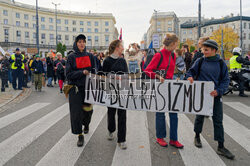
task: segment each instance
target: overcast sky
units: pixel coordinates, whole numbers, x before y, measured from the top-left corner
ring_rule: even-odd
[[[123,32],[123,39],[125,43],[126,48],[130,42],[140,42],[144,34],[147,30],[149,26],[149,20],[153,13],[154,9],[158,10],[162,12],[174,11],[177,15],[177,17],[190,16],[198,16],[198,0],[38,0],[39,6],[50,8],[55,8],[50,2],[57,2],[61,4],[57,9],[85,12],[91,11],[92,12],[112,13],[115,17],[117,22],[116,26],[119,32],[122,26]],[[235,15],[239,14],[240,8],[240,0],[201,0],[202,4],[202,15],[206,18],[212,18],[210,17],[220,18],[223,16],[229,15],[231,12]],[[250,0],[242,0],[243,12],[243,16],[250,16]],[[16,1],[28,4],[35,5],[35,0],[16,0]]]

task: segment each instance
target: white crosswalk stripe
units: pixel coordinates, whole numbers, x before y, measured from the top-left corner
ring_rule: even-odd
[[[128,148],[127,150],[121,150],[117,145],[113,159],[112,166],[120,166],[122,162],[122,166],[140,165],[147,166],[151,166],[151,162],[150,145],[148,137],[149,137],[147,121],[147,116],[145,112],[131,111],[127,111],[127,135],[126,137]]]
[[[200,136],[202,143],[203,147],[202,148],[198,148],[194,146],[194,133],[193,129],[194,125],[191,122],[185,115],[179,113],[178,118],[179,118],[178,123],[179,121],[178,128],[178,133],[180,133],[178,136],[178,140],[184,145],[184,149],[180,149],[179,151],[183,160],[184,164],[187,166],[191,166],[195,165],[200,166],[209,166],[211,165],[211,161],[213,161],[213,165],[220,166],[224,166],[225,164],[211,147],[208,143],[203,137],[202,135]],[[165,118],[167,119],[168,127],[169,125],[169,118]]]
[[[29,106],[15,112],[1,118],[0,119],[0,129],[5,127],[14,122],[28,115],[37,111],[46,106],[50,104],[51,103],[37,103],[33,104]]]
[[[74,165],[82,152],[83,152],[84,148],[89,141],[92,136],[94,132],[105,115],[107,111],[104,111],[107,107],[95,106],[94,105],[94,110],[98,110],[94,111],[90,125],[90,130],[88,134],[84,136],[85,141],[83,149],[76,146],[77,138],[77,137],[72,134],[70,129],[67,133],[66,133],[52,149],[37,163],[37,166],[49,166],[47,165],[54,166],[59,166],[57,165],[64,166],[69,166]],[[101,111],[97,111],[99,110],[103,110]]]
[[[242,103],[238,102],[224,102],[224,104],[225,104],[236,110],[249,117],[250,117],[250,107],[249,107]]]
[[[7,161],[13,157],[19,152],[30,144],[35,140],[48,129],[61,119],[67,115],[69,111],[68,110],[68,104],[64,104],[64,105],[58,108],[52,112],[43,117],[37,121],[36,121],[27,127],[20,131],[15,134],[6,140],[0,143],[0,165],[4,165]]]

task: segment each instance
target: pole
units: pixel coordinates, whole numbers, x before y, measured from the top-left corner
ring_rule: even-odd
[[[38,53],[39,54],[40,53],[39,48],[39,24],[38,9],[38,0],[36,0],[36,42]]]
[[[243,41],[242,32],[243,34],[242,25],[242,0],[240,0],[240,47],[242,50]]]
[[[223,26],[222,28],[222,32],[221,45],[221,55],[223,59],[224,60],[225,60],[224,51],[223,45],[224,43],[223,42],[224,36],[223,32],[224,34],[223,30]]]
[[[199,0],[198,11],[198,37],[197,42],[201,36],[201,0]]]
[[[56,48],[58,44],[58,37],[57,32],[58,34],[57,23],[57,6],[61,4],[60,3],[56,3],[58,4],[52,2],[53,5],[55,5],[55,17],[56,31]]]

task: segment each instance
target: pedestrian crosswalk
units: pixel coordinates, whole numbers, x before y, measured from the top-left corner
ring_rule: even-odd
[[[151,138],[149,132],[149,125],[154,125],[154,121],[148,119],[154,119],[154,113],[150,113],[134,111],[127,111],[127,150],[121,150],[116,144],[114,139],[113,145],[117,147],[105,153],[111,156],[107,158],[103,157],[103,165],[122,166],[151,166],[154,160],[162,160],[163,165],[176,165],[168,162],[167,158],[172,157],[166,155],[166,158],[157,158],[157,148],[163,148],[155,143],[155,138]],[[67,128],[62,136],[53,146],[46,150],[46,154],[41,155],[35,165],[40,166],[59,166],[86,165],[83,163],[79,163],[83,153],[87,151],[86,146],[91,150],[90,156],[95,153],[102,157],[99,150],[107,144],[107,130],[98,130],[107,119],[107,112],[105,107],[99,106],[94,106],[94,111],[91,122],[89,134],[85,135],[85,145],[80,148],[76,146],[77,136],[73,135],[69,129]],[[69,116],[69,105],[66,103],[59,106],[45,115],[41,115],[41,117],[22,129],[0,142],[0,165],[8,165],[8,162],[23,151],[30,145],[37,141],[39,137],[43,135],[58,122],[64,120],[70,120],[64,117]],[[216,154],[214,144],[207,137],[204,132],[200,137],[204,148],[198,149],[193,144],[194,139],[193,122],[187,115],[179,114],[178,133],[179,141],[184,145],[184,149],[177,150],[183,165],[189,166],[192,165],[210,166],[212,160],[212,165],[221,166],[228,165],[228,161],[224,158]],[[250,130],[241,122],[236,121],[232,116],[224,113],[224,121],[223,121],[225,132],[229,137],[227,141],[234,142],[234,147],[238,146],[238,150],[232,149],[242,155],[240,160],[230,161],[235,163],[229,165],[243,165],[249,163],[250,143]],[[29,115],[38,111],[45,107],[49,107],[51,103],[36,103],[11,113],[0,116],[0,136],[3,134],[2,129],[11,128],[10,124],[17,123],[22,123],[22,119]],[[229,106],[237,112],[240,112],[244,115],[249,117],[248,107],[242,103],[226,102],[225,104]],[[100,143],[100,149],[92,149],[90,145],[94,143],[89,140],[94,139],[95,133],[102,131],[103,139]],[[94,160],[87,163],[93,163],[90,165],[101,165],[94,163],[96,159],[91,157],[87,160]],[[176,154],[176,149],[169,147],[165,149]],[[169,119],[167,115],[166,118],[167,125],[169,126]],[[39,148],[33,151],[39,154]],[[244,158],[244,155],[249,157]],[[18,162],[14,165],[19,165]],[[214,126],[207,126],[211,128]],[[30,165],[28,162],[26,165]],[[209,125],[205,123],[204,125]],[[248,154],[243,153],[248,152]]]

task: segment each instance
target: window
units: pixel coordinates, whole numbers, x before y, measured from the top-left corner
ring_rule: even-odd
[[[58,40],[61,40],[62,39],[61,35],[59,35],[57,36]]]
[[[32,20],[35,21],[36,20],[36,16],[32,16]]]
[[[8,19],[4,19],[4,24],[7,25],[8,23]]]
[[[33,24],[33,28],[36,28],[36,24]]]
[[[29,32],[25,32],[25,38],[29,38]]]
[[[80,25],[84,25],[83,21],[80,21]]]
[[[172,30],[172,28],[170,26],[168,29],[168,32],[171,32]]]
[[[43,30],[45,29],[45,25],[43,23],[41,26],[42,31]]]
[[[244,25],[244,29],[246,29],[246,25],[247,26],[245,21]]]
[[[53,25],[50,25],[49,28],[51,30],[53,30]]]
[[[161,28],[157,28],[157,32],[160,32],[161,30]]]
[[[16,13],[16,18],[20,18],[20,13]]]
[[[109,36],[107,35],[105,35],[105,42],[109,42]]]
[[[49,18],[49,22],[52,23],[53,23],[53,18]]]
[[[91,40],[91,36],[88,36],[87,39],[88,42],[91,42],[92,38]]]
[[[28,25],[30,24],[26,23],[23,25],[27,28],[30,26]]]
[[[99,41],[99,37],[97,36],[95,36],[95,42],[98,42]]]
[[[21,37],[21,31],[16,31],[16,35],[17,37]]]
[[[8,36],[5,36],[5,42],[9,42],[9,41],[8,38],[9,40]]]
[[[16,21],[16,26],[20,27],[18,26],[20,26],[20,21]]]
[[[33,39],[36,39],[36,33],[33,33]]]
[[[8,11],[7,10],[3,10],[3,15],[8,16]]]
[[[59,19],[57,19],[57,24],[61,24],[61,20]]]
[[[4,35],[8,36],[9,34],[9,29],[4,29]]]
[[[186,34],[186,30],[183,30],[183,34]]]
[[[96,20],[95,25],[96,26],[100,25],[99,24]]]
[[[243,40],[246,40],[246,33],[244,33],[243,36]]]
[[[106,27],[105,32],[109,32],[109,29],[107,28]]]
[[[65,35],[65,40],[69,40],[69,35]]]
[[[53,40],[54,38],[54,34],[50,34],[50,40]]]
[[[69,31],[69,28],[67,27],[65,27],[65,31]]]
[[[91,28],[88,28],[87,31],[88,32],[90,33],[91,32]]]
[[[45,34],[43,32],[41,35],[41,39],[45,39]]]
[[[190,29],[189,34],[192,34],[192,30],[191,31]]]
[[[210,27],[211,32],[213,32],[213,27]]]
[[[203,28],[203,33],[206,33],[206,28]]]
[[[76,25],[76,21],[74,19],[72,22],[73,25]]]
[[[246,46],[247,45],[243,44],[243,50],[245,50]]]
[[[109,26],[109,22],[107,20],[105,23],[105,26]]]
[[[249,34],[249,41],[250,39],[250,32]]]
[[[41,22],[45,22],[45,17],[41,17]]]
[[[61,31],[61,26],[57,26],[57,30],[60,31]]]
[[[84,32],[84,29],[82,28],[80,28],[80,32]]]
[[[76,36],[73,36],[73,41],[75,41]]]
[[[91,22],[89,20],[87,23],[88,26],[91,26]]]
[[[73,28],[73,32],[76,32],[76,28]]]
[[[28,14],[24,14],[24,19],[26,20],[30,19],[29,18]]]
[[[95,33],[98,33],[98,29],[96,27],[95,29]]]
[[[159,27],[161,24],[161,22],[158,21],[157,24]]]
[[[168,25],[172,25],[172,21],[168,21]]]
[[[68,24],[68,20],[65,20],[65,24],[67,25]]]

